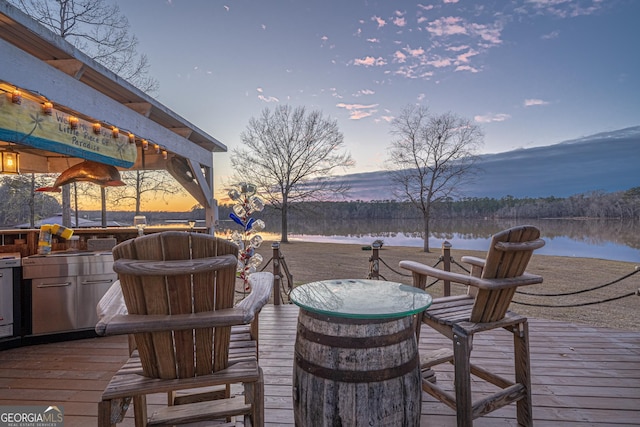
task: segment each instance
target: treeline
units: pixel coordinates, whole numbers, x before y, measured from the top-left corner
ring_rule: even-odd
[[[627,219],[636,220],[640,219],[640,187],[635,187],[627,191],[610,193],[594,192],[563,198],[554,197],[538,198],[518,198],[507,196],[500,199],[490,198],[466,198],[459,200],[451,200],[435,203],[432,208],[432,217],[442,219],[464,218],[511,219],[572,218],[580,217],[600,219]],[[411,219],[420,218],[420,212],[409,203],[390,200],[374,201],[367,202],[358,200],[338,202],[306,202],[292,204],[289,220],[330,219]],[[259,217],[279,222],[280,212],[271,207],[266,207]],[[220,219],[226,219],[232,211],[232,205],[220,205],[219,213]]]

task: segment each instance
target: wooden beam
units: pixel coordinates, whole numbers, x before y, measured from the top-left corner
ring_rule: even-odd
[[[179,135],[183,137],[188,139],[191,135],[193,132],[193,130],[185,127],[183,128],[171,127],[173,128],[169,128],[170,130]]]
[[[68,75],[72,76],[74,78],[79,80],[84,72],[85,68],[84,63],[79,60],[75,59],[61,59],[57,60],[50,60],[44,61],[48,64],[63,72]]]
[[[122,104],[133,110],[137,112],[147,118],[149,117],[151,112],[152,106],[152,104],[145,102],[136,102],[132,103],[126,103]]]

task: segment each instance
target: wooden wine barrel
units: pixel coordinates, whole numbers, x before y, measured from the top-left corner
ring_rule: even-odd
[[[295,419],[296,425],[301,427],[324,426],[328,427],[341,426],[420,426],[421,388],[418,353],[412,316],[388,319],[357,319],[323,315],[301,309],[299,314],[293,374],[293,394]]]

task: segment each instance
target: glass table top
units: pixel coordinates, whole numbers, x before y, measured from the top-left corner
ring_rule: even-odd
[[[424,310],[430,306],[432,298],[429,294],[422,290],[406,284],[378,280],[356,279],[344,279],[342,280],[327,280],[308,283],[297,287],[292,290],[290,296],[291,301],[308,311],[331,316],[370,319],[404,317]]]

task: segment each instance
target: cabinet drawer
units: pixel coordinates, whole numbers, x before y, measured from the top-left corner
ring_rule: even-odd
[[[82,329],[94,329],[97,322],[96,306],[99,301],[106,292],[117,279],[115,272],[110,274],[101,274],[81,276],[77,276],[77,328]]]
[[[69,331],[76,329],[76,277],[57,277],[55,278],[41,278],[32,280],[32,333],[37,334],[54,332]]]

